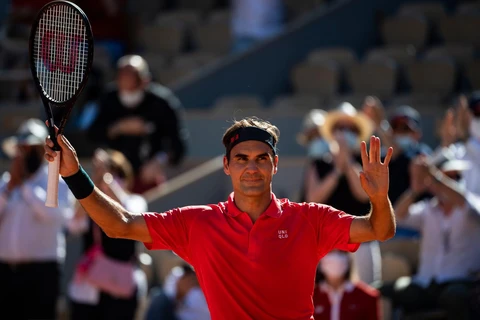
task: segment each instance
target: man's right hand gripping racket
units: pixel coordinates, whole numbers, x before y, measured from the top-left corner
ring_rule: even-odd
[[[52,1],[44,6],[38,14],[32,27],[29,42],[29,50],[30,66],[34,81],[42,99],[48,121],[49,133],[54,145],[54,149],[58,154],[54,162],[49,162],[46,207],[58,207],[58,193],[60,154],[60,148],[56,140],[55,124],[58,128],[58,134],[62,133],[75,102],[85,86],[93,61],[94,43],[90,23],[84,12],[76,5],[68,1]]]

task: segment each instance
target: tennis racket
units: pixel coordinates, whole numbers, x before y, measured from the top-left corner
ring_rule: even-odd
[[[47,195],[45,205],[49,207],[58,207],[58,186],[59,180],[60,150],[56,137],[55,124],[58,128],[58,134],[62,133],[76,100],[85,86],[92,66],[94,47],[93,36],[88,18],[78,6],[68,1],[53,1],[42,7],[33,24],[30,35],[29,46],[30,67],[36,87],[40,94],[45,110],[48,121],[49,133],[54,145],[53,149],[58,153],[53,162],[49,162],[48,173]]]

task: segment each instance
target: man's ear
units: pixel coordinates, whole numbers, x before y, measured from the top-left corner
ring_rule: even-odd
[[[228,160],[226,156],[224,156],[223,159],[223,168],[226,175],[230,175],[229,166]]]
[[[276,174],[278,169],[278,159],[279,161],[278,155],[275,155],[274,160],[273,158],[274,163],[273,161],[274,166],[273,169],[273,173]]]

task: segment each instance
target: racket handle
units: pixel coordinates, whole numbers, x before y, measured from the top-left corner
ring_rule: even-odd
[[[53,162],[49,162],[48,167],[48,173],[47,192],[45,205],[48,207],[58,207],[58,195],[59,175],[60,159],[61,154],[60,151],[56,151],[57,155]]]

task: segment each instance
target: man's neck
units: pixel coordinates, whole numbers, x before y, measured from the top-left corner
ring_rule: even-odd
[[[268,192],[257,197],[247,196],[240,193],[234,193],[234,201],[237,208],[243,212],[247,213],[253,222],[255,222],[263,212],[267,209],[270,204],[271,200],[271,192]]]

